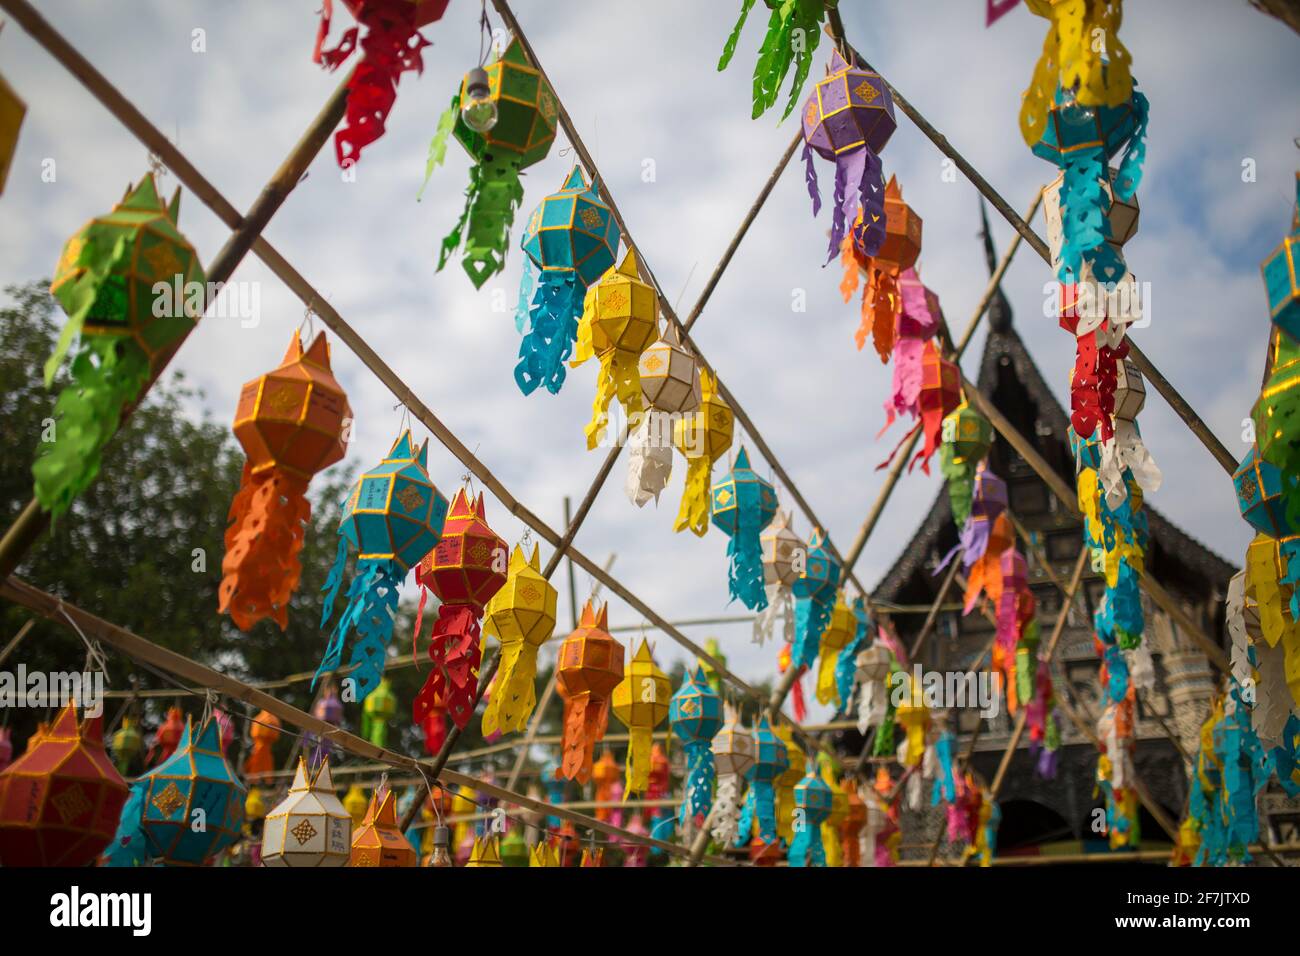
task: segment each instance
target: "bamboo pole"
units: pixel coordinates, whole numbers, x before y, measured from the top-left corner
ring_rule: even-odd
[[[219,195],[177,149],[94,67],[25,0],[0,0],[0,9],[6,10],[28,33],[72,73],[107,108],[209,206]],[[288,197],[343,115],[347,100],[347,79],[337,88],[256,199],[247,216],[241,217],[229,206],[229,216],[221,216],[233,232],[207,268],[205,290],[228,280],[262,230]],[[49,526],[49,516],[33,497],[0,539],[0,579],[10,574]],[[182,340],[158,363],[144,389],[122,413],[124,423],[178,351]]]
[[[0,652],[0,663],[4,662],[24,639],[34,626],[35,618],[29,618],[23,624],[15,635],[4,647]]]
[[[894,87],[886,82],[895,105],[966,177],[1046,263],[1051,264],[1050,250],[1044,240],[1036,234],[1026,220],[1019,217],[1007,202],[975,168]],[[1144,375],[1211,454],[1230,475],[1235,471],[1237,462],[1191,406],[1130,338],[1130,356]],[[846,52],[853,55],[870,68],[865,59],[847,42],[839,12],[831,9],[827,31]]]
[[[562,817],[587,830],[598,831],[620,839],[656,847],[675,856],[687,856],[686,848],[616,827],[604,821],[512,791],[492,783],[446,769],[431,774],[431,763],[387,750],[298,709],[239,680],[201,664],[87,612],[11,575],[0,584],[1,596],[69,629],[81,631],[134,659],[277,716],[283,722],[322,737],[355,756],[419,774],[423,780],[437,780],[444,785],[468,786],[483,794],[528,810]],[[731,861],[715,858],[709,861],[727,866]]]

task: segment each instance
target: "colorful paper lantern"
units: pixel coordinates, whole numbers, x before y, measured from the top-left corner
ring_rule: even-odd
[[[683,743],[686,756],[686,776],[683,786],[684,792],[678,818],[683,827],[698,827],[703,825],[712,805],[715,774],[713,742],[723,723],[723,705],[721,697],[709,686],[702,667],[697,663],[696,669],[687,671],[681,684],[670,700],[669,719],[672,732]]]
[[[1242,516],[1258,531],[1276,538],[1290,537],[1296,529],[1288,519],[1283,495],[1285,487],[1295,483],[1294,478],[1288,478],[1275,466],[1260,455],[1258,446],[1252,446],[1243,458],[1233,476],[1233,482]]]
[[[970,513],[974,492],[974,481],[976,472],[992,445],[993,431],[989,421],[963,401],[954,411],[944,418],[941,427],[942,444],[941,453],[941,472],[946,480],[953,519],[959,529],[964,526]]]
[[[52,415],[59,422],[55,441],[43,442],[32,468],[37,500],[56,519],[97,476],[103,448],[116,433],[123,409],[137,398],[154,372],[159,372],[197,322],[204,307],[204,273],[195,250],[178,230],[179,188],[167,206],[159,197],[152,174],[146,174],[107,215],[92,219],[64,244],[50,290],[69,318],[43,371],[47,389],[75,340],[79,341],[70,366],[70,381],[60,393]]]
[[[127,773],[130,766],[143,748],[143,737],[139,729],[137,719],[129,714],[123,716],[121,724],[112,737],[112,754],[114,763],[120,773]],[[8,765],[8,760],[3,749],[8,742],[8,728],[3,728],[0,732],[0,771]]]
[[[891,654],[887,646],[879,640],[875,640],[858,652],[855,663],[855,680],[859,690],[857,727],[864,737],[871,726],[881,726],[886,716],[888,696],[885,681],[891,670]]]
[[[753,733],[753,762],[745,773],[750,785],[741,811],[738,828],[738,845],[748,844],[752,831],[757,827],[758,837],[767,845],[776,840],[777,832],[775,781],[790,767],[790,759],[785,745],[773,731],[766,715],[759,718]]]
[[[753,736],[738,720],[738,713],[730,703],[724,703],[724,724],[714,737],[711,746],[714,767],[717,775],[717,786],[709,819],[713,840],[725,846],[736,845],[741,805],[740,793],[742,784],[755,760],[755,746]]]
[[[238,628],[246,631],[263,618],[271,618],[284,630],[287,626],[288,605],[301,573],[300,554],[311,508],[305,494],[312,476],[344,458],[347,449],[346,430],[352,416],[350,406],[330,367],[329,345],[322,331],[305,352],[296,330],[280,367],[245,384],[239,398],[233,430],[247,456],[240,488],[230,508],[218,612],[229,613]]]
[[[399,829],[397,820],[395,794],[386,787],[381,795],[377,790],[372,796],[361,824],[354,829],[348,865],[352,867],[413,867],[417,865],[417,853]]]
[[[560,771],[565,778],[585,783],[590,779],[595,744],[603,738],[608,722],[610,696],[624,678],[624,647],[607,632],[607,605],[602,605],[597,613],[589,600],[583,610],[579,627],[568,636],[561,646],[557,666],[557,689],[564,701],[563,758]]]
[[[346,679],[354,682],[356,700],[364,700],[379,684],[385,665],[387,647],[391,641],[399,587],[411,567],[418,564],[438,543],[447,514],[447,501],[436,488],[427,471],[427,441],[416,450],[409,430],[402,432],[385,459],[358,479],[345,505],[338,530],[339,540],[335,561],[326,582],[322,626],[330,620],[343,580],[349,546],[359,551],[354,576],[347,593],[347,603],[336,623],[312,685],[324,674],[338,669],[347,635],[355,629],[357,636],[349,664],[354,670]]]
[[[76,702],[69,701],[47,732],[29,741],[26,752],[0,772],[0,863],[9,868],[44,866],[77,867],[91,864],[110,842],[129,789],[107,755],[102,739],[102,716],[78,720]]]
[[[801,825],[795,829],[793,840],[789,843],[788,862],[791,867],[817,866],[825,867],[827,863],[821,825],[830,817],[832,808],[832,790],[821,777],[814,761],[809,763],[807,773],[794,788],[794,802],[796,810],[802,812]]]
[[[260,780],[275,769],[273,747],[275,742],[281,735],[281,722],[278,717],[266,710],[260,710],[249,727],[249,734],[252,745],[242,769],[246,778],[252,781]]]
[[[312,709],[313,716],[329,724],[337,726],[342,722],[344,709],[332,679],[328,679],[318,694],[318,698]],[[304,736],[305,744],[311,747],[309,763],[316,766],[327,756],[332,755],[335,747],[327,738],[319,737],[309,731]]]
[[[787,643],[794,640],[794,611],[792,585],[802,573],[807,550],[805,542],[792,530],[790,512],[778,509],[773,519],[760,536],[763,559],[765,594],[768,606],[754,618],[753,641],[761,646],[772,637],[776,625],[780,623],[783,638]]]
[[[151,763],[156,759],[159,764],[172,756],[185,731],[185,718],[180,708],[172,705],[167,711],[163,721],[155,731],[154,738],[146,757],[146,762]]]
[[[820,26],[828,11],[837,5],[838,0],[800,0],[793,2],[778,0],[763,0],[771,11],[766,33],[753,74],[753,109],[752,118],[756,119],[776,103],[782,83],[793,65],[795,70],[783,119],[791,113],[810,70],[813,54],[820,38]],[[743,27],[754,0],[745,0],[739,19],[724,46],[717,69],[723,71],[732,59]]]
[[[462,114],[462,105],[469,97],[473,71],[466,74],[448,109],[443,113],[431,145],[425,179],[444,158],[446,139],[452,132],[474,161],[464,209],[456,225],[442,241],[437,270],[441,270],[454,252],[464,244],[463,267],[477,289],[503,268],[515,211],[524,196],[519,172],[545,158],[554,140],[558,118],[558,102],[548,82],[529,62],[517,38],[513,38],[498,58],[486,67],[488,97],[497,114],[497,121],[483,133],[470,128]]]
[[[622,681],[614,688],[611,700],[614,713],[628,729],[630,736],[626,766],[626,794],[631,795],[645,792],[649,785],[650,764],[654,730],[668,715],[672,689],[667,675],[655,664],[647,641],[643,641],[625,669]]]
[[[711,496],[712,522],[730,537],[727,552],[729,559],[729,593],[732,599],[739,599],[749,610],[762,611],[767,605],[764,588],[763,552],[760,534],[772,520],[778,507],[774,487],[751,469],[746,449],[742,446],[729,472],[713,486]]]
[[[925,444],[909,465],[909,470],[919,461],[924,473],[929,474],[929,459],[940,446],[942,435],[943,420],[959,406],[962,397],[961,374],[957,364],[944,358],[933,341],[928,341],[923,345],[922,360],[922,384],[918,401]]]
[[[352,821],[336,794],[327,757],[314,773],[309,773],[305,759],[301,757],[287,797],[265,817],[261,845],[261,858],[263,866],[312,867],[339,867],[347,865],[350,856]]]
[[[348,99],[342,128],[335,132],[336,157],[340,168],[347,169],[358,161],[364,148],[383,136],[387,119],[396,101],[397,88],[403,72],[423,73],[422,49],[430,44],[418,31],[419,27],[441,18],[450,0],[344,0],[357,24],[345,31],[339,44],[331,50],[322,49],[332,21],[332,2],[326,0],[321,9],[321,20],[311,60],[333,72],[359,47],[364,53],[348,77]],[[358,34],[363,27],[366,33],[358,41]]]
[[[594,449],[605,437],[608,408],[615,399],[620,403],[630,423],[643,413],[644,400],[639,371],[640,356],[658,337],[657,298],[654,288],[640,279],[635,251],[630,248],[617,268],[611,267],[598,282],[587,287],[578,334],[578,346],[575,367],[590,357],[596,357],[600,364],[591,421],[585,429],[588,450]]]
[[[730,448],[733,438],[734,418],[731,408],[719,394],[715,376],[707,370],[700,369],[701,396],[698,410],[674,421],[673,444],[687,460],[688,469],[680,507],[674,526],[674,531],[691,530],[698,538],[707,534],[710,510],[710,481],[713,464]]]
[[[484,711],[482,728],[485,738],[495,734],[525,730],[536,704],[535,676],[538,650],[552,636],[556,622],[558,593],[540,571],[539,549],[535,544],[531,558],[526,558],[522,548],[517,544],[511,555],[506,583],[489,601],[484,610],[484,634],[498,638],[501,644],[500,660],[494,692]]]
[[[1300,243],[1300,173],[1296,175],[1296,213],[1293,220],[1291,233],[1283,238],[1278,247],[1263,260],[1261,268],[1270,315],[1273,323],[1293,340],[1300,340]],[[0,185],[4,181],[0,173]]]
[[[881,433],[891,427],[897,417],[905,415],[914,420],[920,417],[920,401],[924,348],[926,341],[932,339],[943,323],[943,315],[937,295],[922,283],[916,268],[901,271],[898,277],[892,340],[892,391],[884,405],[886,421]],[[856,286],[858,266],[855,258],[841,288],[849,297]],[[846,267],[852,244],[846,240]],[[887,211],[893,208],[893,201],[887,201]],[[870,303],[875,306],[876,300],[871,298]]]
[[[676,417],[699,409],[702,394],[699,368],[695,360],[683,346],[676,326],[669,322],[660,337],[643,351],[638,362],[638,374],[641,382],[644,411],[640,424],[633,431],[628,444],[629,458],[625,490],[630,500],[640,508],[653,497],[657,501],[671,474],[674,425]]]
[[[553,394],[558,394],[566,377],[566,364],[578,338],[578,318],[582,314],[585,291],[614,265],[621,232],[608,204],[600,197],[598,182],[589,183],[580,167],[575,166],[559,191],[544,198],[530,217],[520,243],[527,257],[522,278],[516,324],[522,332],[524,315],[528,317],[529,329],[521,343],[514,379],[525,396],[541,385]]]
[[[421,588],[421,611],[428,589],[441,601],[427,652],[434,665],[413,705],[414,722],[420,723],[436,701],[441,701],[454,723],[462,730],[467,726],[474,709],[481,652],[480,621],[488,601],[501,589],[507,578],[508,562],[505,542],[486,523],[483,494],[472,502],[462,487],[455,495],[437,546],[424,557],[417,568],[416,579]],[[420,629],[421,615],[417,612],[416,635]]]
[[[791,651],[792,665],[804,669],[811,668],[817,657],[820,636],[829,622],[834,605],[842,569],[839,561],[827,546],[822,529],[816,528],[809,541],[804,570],[791,586],[795,601],[795,638]]]
[[[382,677],[372,693],[367,696],[363,704],[361,727],[361,735],[377,747],[387,748],[389,724],[397,712],[397,699],[392,689],[391,682],[387,677]]]
[[[106,863],[110,866],[134,866],[154,858],[166,866],[201,866],[239,839],[243,822],[246,788],[239,782],[221,751],[218,722],[210,718],[195,736],[188,719],[175,754],[133,782]]]
[[[843,592],[839,592],[827,624],[820,637],[818,651],[818,668],[816,684],[816,697],[820,704],[834,704],[837,708],[844,702],[840,700],[836,675],[836,670],[840,653],[854,636],[858,626],[853,612],[845,602]]]
[[[859,270],[868,276],[862,294],[860,326],[855,334],[855,343],[860,352],[869,335],[882,362],[888,362],[900,338],[927,339],[934,334],[942,317],[936,296],[921,286],[914,270],[922,246],[922,220],[903,199],[896,177],[892,175],[885,188],[883,203],[883,236],[875,253],[869,253],[860,248],[858,238],[863,228],[864,211],[859,211],[853,233],[842,238],[840,253],[845,275],[839,287],[845,302],[849,302],[859,283]],[[909,276],[910,310],[904,313],[904,276]],[[873,232],[880,234],[879,223],[875,223]]]
[[[832,53],[826,77],[817,82],[802,111],[802,129],[805,145],[802,153],[807,184],[815,216],[821,207],[813,152],[836,165],[833,215],[827,262],[841,249],[841,242],[862,208],[861,224],[853,228],[853,239],[862,255],[875,256],[885,238],[882,166],[878,156],[896,128],[891,91],[882,77],[873,71],[850,65],[836,48]]]
[[[795,740],[789,725],[778,725],[773,732],[786,748],[789,764],[785,771],[774,781],[777,833],[787,846],[793,840],[795,816],[794,789],[805,774],[808,761],[805,753]]]

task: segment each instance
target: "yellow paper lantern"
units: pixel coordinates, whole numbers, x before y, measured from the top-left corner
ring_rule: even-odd
[[[483,837],[475,837],[469,860],[465,865],[466,868],[477,867],[502,867],[499,839],[494,835],[488,835]]]
[[[615,714],[629,729],[630,739],[627,758],[624,796],[645,792],[649,784],[654,729],[667,718],[672,693],[671,684],[666,674],[655,664],[647,641],[643,640],[631,662],[625,669],[623,681],[613,690],[612,703]]]
[[[817,699],[820,703],[841,706],[836,678],[836,667],[839,653],[850,641],[856,630],[857,621],[852,611],[845,602],[842,590],[838,595],[827,626],[820,639],[816,692]]]
[[[922,689],[904,673],[904,678],[908,683],[906,698],[896,707],[895,719],[906,731],[906,750],[903,764],[908,767],[918,765],[924,755],[926,734],[930,725],[930,713],[925,705]]]
[[[485,738],[497,733],[524,731],[536,704],[535,680],[538,650],[552,635],[556,620],[557,592],[540,572],[539,549],[535,545],[531,558],[526,559],[521,547],[517,544],[512,553],[505,585],[492,596],[484,610],[483,634],[497,638],[501,642],[500,662],[492,693],[483,715],[482,731]]]
[[[711,496],[711,473],[713,464],[723,456],[733,441],[734,417],[731,408],[719,394],[715,376],[706,370],[700,370],[701,398],[697,412],[678,419],[674,424],[673,443],[688,461],[688,467],[684,491],[674,529],[677,533],[688,528],[696,535],[703,538],[709,527]]]
[[[369,799],[358,783],[353,783],[349,789],[342,801],[344,807],[351,817],[355,827],[359,827],[366,814],[369,803]]]
[[[788,844],[794,839],[793,822],[793,813],[795,808],[794,789],[806,773],[807,759],[803,749],[796,743],[791,727],[787,724],[774,728],[774,734],[784,743],[787,753],[789,766],[775,781],[777,824],[779,836]]]

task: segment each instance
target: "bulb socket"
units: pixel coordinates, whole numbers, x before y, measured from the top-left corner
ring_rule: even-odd
[[[490,86],[487,71],[481,67],[475,67],[469,71],[466,77],[466,95],[472,99],[486,99],[490,94]]]

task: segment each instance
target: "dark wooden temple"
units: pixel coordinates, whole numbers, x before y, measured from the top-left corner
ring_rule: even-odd
[[[1144,595],[1146,645],[1152,653],[1157,681],[1155,694],[1139,695],[1135,767],[1155,799],[1175,821],[1181,818],[1187,779],[1182,756],[1168,734],[1174,734],[1187,754],[1194,756],[1216,682],[1204,653]],[[1025,734],[1000,792],[999,853],[1038,852],[1048,844],[1083,849],[1101,848],[1107,839],[1092,828],[1093,808],[1103,805],[1094,785],[1098,751],[1058,712],[1063,738],[1055,780],[1039,779]],[[976,384],[1073,488],[1074,462],[1067,440],[1068,416],[1049,388],[1013,326],[1011,308],[1000,288],[987,316],[989,329]],[[1234,567],[1169,521],[1148,501],[1145,506],[1151,532],[1145,566],[1205,630],[1226,646],[1223,602]],[[1068,582],[1083,542],[1080,521],[1064,509],[1035,471],[998,435],[989,454],[989,467],[1007,482],[1010,509],[1038,546],[1059,581]],[[928,607],[934,602],[944,576],[933,571],[958,540],[945,487],[941,488],[918,530],[873,592],[874,601]],[[1099,713],[1098,659],[1093,644],[1092,616],[1105,589],[1101,576],[1086,570],[1081,595],[1071,609],[1054,661],[1053,680],[1084,720],[1094,726]],[[920,657],[927,671],[971,670],[993,636],[993,626],[977,611],[961,616],[961,589],[954,586]],[[1062,593],[1042,563],[1022,543],[1045,642],[1062,607]],[[904,814],[904,857],[925,856],[943,818],[941,809],[931,810],[928,782],[919,809]],[[983,724],[972,764],[987,782],[992,779],[1010,736],[1011,720],[1004,711]],[[905,646],[910,646],[922,626],[924,614],[895,614],[892,620]],[[956,713],[961,753],[980,718],[976,708]],[[1142,837],[1146,845],[1169,842],[1155,821],[1143,810]],[[858,754],[862,737],[848,731],[843,742],[846,752]],[[996,265],[985,216],[983,239],[990,272]]]

